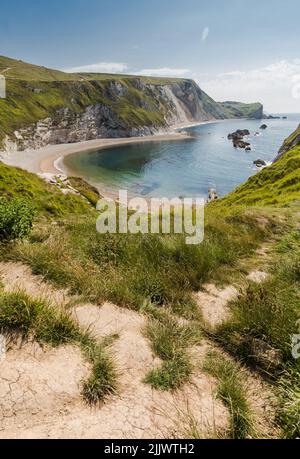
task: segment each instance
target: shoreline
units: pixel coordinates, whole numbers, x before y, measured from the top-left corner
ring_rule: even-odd
[[[56,162],[69,155],[85,151],[90,151],[129,144],[136,143],[185,140],[191,138],[188,134],[184,133],[174,132],[141,137],[119,138],[104,138],[74,143],[53,145],[48,145],[39,149],[33,149],[20,151],[6,152],[1,152],[0,159],[6,164],[15,167],[19,167],[32,173],[41,174],[61,174],[62,171]],[[191,126],[184,126],[176,127],[176,129],[183,129]]]
[[[142,143],[159,142],[187,140],[193,138],[185,132],[177,132],[178,130],[217,122],[219,120],[212,120],[196,123],[186,123],[179,125],[173,126],[169,132],[141,137],[117,138],[104,138],[67,144],[50,145],[37,149],[9,152],[1,152],[0,159],[4,163],[10,166],[17,167],[38,175],[48,181],[55,176],[60,175],[69,175],[68,170],[63,163],[63,159],[67,156],[85,151],[91,151],[100,150],[112,147],[138,143]],[[116,198],[115,190],[106,188],[100,184],[97,187],[101,195],[105,197]]]

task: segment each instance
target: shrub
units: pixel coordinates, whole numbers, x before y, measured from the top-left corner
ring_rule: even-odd
[[[10,201],[5,198],[0,198],[0,240],[4,240],[7,241],[15,239],[21,239],[25,237],[30,233],[33,223],[35,213],[33,209],[29,204],[24,201],[18,199],[14,199]]]

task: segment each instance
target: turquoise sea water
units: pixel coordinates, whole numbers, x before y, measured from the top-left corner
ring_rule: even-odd
[[[150,143],[142,142],[135,144],[78,153],[69,156],[64,159],[64,166],[74,174],[84,178],[104,191],[128,190],[130,195],[138,195],[148,197],[207,196],[208,188],[212,186],[216,188],[220,196],[227,194],[258,170],[253,166],[253,160],[262,159],[269,163],[274,159],[283,141],[287,137],[296,129],[300,122],[300,115],[288,115],[288,120],[268,120],[264,121],[269,126],[265,132],[258,129],[263,122],[259,120],[234,120],[218,122],[185,129],[192,133],[194,138],[180,141],[154,141]],[[250,140],[252,147],[252,151],[236,150],[227,138],[227,134],[237,129],[249,129],[251,133]],[[253,136],[258,130],[262,135]]]

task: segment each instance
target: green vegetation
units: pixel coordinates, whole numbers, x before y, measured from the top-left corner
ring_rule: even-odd
[[[83,112],[89,106],[99,104],[105,105],[111,112],[111,116],[117,119],[121,128],[125,129],[144,126],[162,127],[166,125],[165,116],[170,109],[163,98],[158,95],[154,98],[150,85],[169,85],[184,80],[176,79],[148,78],[122,75],[92,74],[71,74],[45,68],[0,56],[0,73],[4,71],[7,85],[6,91],[7,95],[6,99],[0,99],[1,118],[0,123],[0,147],[6,135],[11,135],[16,130],[27,127],[38,121],[51,117],[60,120],[61,116],[58,112],[59,108],[69,109],[69,113],[72,119],[78,114]],[[149,85],[147,91],[140,87],[139,81]],[[118,96],[114,88],[117,83],[121,89]]]
[[[284,244],[299,242],[297,250],[289,251],[285,254],[281,254],[276,260],[271,277],[261,284],[250,283],[245,292],[241,294],[239,298],[231,303],[232,318],[218,329],[218,335],[224,345],[241,358],[252,363],[254,357],[251,351],[252,338],[262,340],[280,352],[283,364],[294,360],[291,353],[291,337],[295,332],[296,322],[300,319],[299,300],[299,284],[300,240],[293,235],[283,240],[280,245],[281,251]]]
[[[47,217],[61,217],[72,214],[82,214],[91,212],[90,206],[79,196],[70,194],[65,196],[61,191],[54,187],[46,184],[44,180],[35,175],[20,169],[8,166],[0,162],[0,196],[9,199],[20,199],[20,197],[38,212],[39,215],[43,215]]]
[[[192,372],[192,367],[188,353],[187,348],[193,344],[198,344],[201,339],[199,324],[195,327],[179,325],[172,317],[167,314],[160,314],[159,319],[157,316],[149,321],[146,332],[146,336],[150,340],[153,352],[163,361],[161,367],[150,371],[144,381],[156,389],[163,390],[178,389],[181,385],[187,381]]]
[[[186,246],[184,235],[98,234],[95,228],[97,213],[91,206],[98,198],[96,191],[77,178],[70,181],[86,197],[63,195],[57,187],[51,187],[34,175],[0,164],[0,191],[5,203],[0,214],[13,216],[9,239],[26,236],[25,240],[1,242],[1,259],[21,261],[29,265],[35,274],[41,274],[54,284],[97,304],[107,301],[147,314],[149,322],[145,332],[155,355],[161,359],[161,365],[145,375],[145,382],[160,390],[175,390],[188,381],[193,370],[188,348],[199,343],[205,326],[193,295],[208,281],[225,282],[228,278],[227,272],[241,270],[241,259],[253,255],[260,245],[271,238],[281,239],[274,253],[269,278],[261,284],[250,283],[230,305],[231,317],[215,330],[207,333],[208,338],[213,339],[242,364],[250,367],[269,380],[278,395],[279,403],[278,420],[285,438],[296,438],[300,436],[299,414],[300,410],[300,361],[293,358],[291,351],[291,336],[298,333],[300,283],[300,239],[298,226],[300,146],[296,146],[270,167],[265,169],[224,199],[206,207],[205,241],[197,246]],[[117,375],[106,349],[110,343],[97,341],[81,331],[65,311],[55,311],[43,301],[33,300],[21,292],[10,294],[0,292],[0,329],[34,337],[37,341],[55,346],[65,343],[79,344],[92,366],[91,377],[83,384],[83,394],[88,403],[96,403],[116,390]],[[214,353],[205,361],[205,370],[219,380],[218,394],[230,411],[231,419],[230,438],[248,438],[256,435],[239,368],[234,362]],[[27,237],[32,221],[26,204],[16,204],[19,195],[37,211],[32,233]],[[254,343],[259,344],[264,355],[258,355]]]
[[[100,402],[107,396],[116,392],[117,382],[117,374],[113,363],[109,355],[106,350],[105,342],[99,344],[94,340],[88,339],[82,343],[82,347],[85,354],[88,359],[92,364],[92,372],[90,378],[84,382],[82,392],[85,399],[89,404],[94,405]]]
[[[173,86],[179,89],[177,85],[188,86],[190,91],[198,94],[203,113],[209,118],[222,119],[228,117],[245,117],[262,108],[260,104],[239,104],[234,113],[227,106],[216,102],[196,86],[191,80],[122,75],[95,74],[91,73],[72,74],[45,68],[0,56],[0,74],[5,71],[6,83],[6,99],[0,99],[0,149],[6,136],[12,136],[15,131],[24,128],[32,127],[36,122],[50,117],[60,122],[68,109],[68,118],[75,121],[77,115],[82,113],[90,106],[102,105],[122,130],[145,127],[159,128],[167,126],[166,118],[174,112],[174,106],[154,87],[159,86]],[[24,136],[29,138],[33,133],[27,132]],[[183,103],[187,101],[180,95]]]
[[[278,419],[286,438],[298,438],[300,434],[299,414],[300,410],[300,360],[295,359],[292,353],[292,336],[298,334],[298,325],[300,317],[300,270],[300,243],[299,230],[283,238],[277,248],[278,255],[274,255],[274,265],[269,279],[259,285],[250,283],[248,289],[235,301],[231,305],[232,316],[226,323],[219,327],[215,337],[225,349],[248,365],[253,366],[270,379],[279,395],[280,401],[280,408],[278,414]],[[261,350],[253,352],[253,340],[259,340]]]
[[[300,125],[299,125],[298,129],[289,136],[284,142],[282,147],[281,148],[277,159],[281,158],[283,154],[297,146],[300,142]]]
[[[34,273],[41,274],[58,286],[69,288],[71,293],[82,295],[89,301],[98,303],[110,301],[139,311],[146,301],[158,306],[170,306],[173,312],[188,318],[198,317],[198,310],[192,296],[193,292],[198,290],[204,282],[216,275],[219,268],[224,267],[232,268],[237,265],[239,257],[251,254],[277,225],[271,217],[265,217],[266,223],[264,227],[257,227],[257,215],[238,213],[224,218],[219,214],[208,216],[206,224],[206,240],[198,246],[186,246],[184,235],[98,234],[95,229],[96,215],[85,216],[84,221],[77,217],[68,221],[64,226],[53,227],[50,232],[47,228],[37,228],[30,240],[30,244],[19,243],[10,248],[8,255],[10,259],[21,261],[30,265]]]
[[[263,107],[261,103],[252,103],[248,104],[237,102],[228,101],[220,104],[225,111],[226,117],[231,118],[256,118],[260,119],[263,114]]]
[[[206,357],[204,364],[204,370],[218,380],[218,386],[217,395],[224,403],[228,407],[230,414],[230,430],[226,436],[233,439],[240,439],[253,438],[254,434],[253,420],[250,408],[247,400],[246,391],[243,382],[243,377],[237,365],[221,354],[217,352],[211,352]]]
[[[99,104],[105,105],[111,112],[111,116],[119,120],[120,127],[124,129],[145,126],[154,126],[158,127],[165,126],[165,114],[168,109],[162,99],[155,99],[142,90],[137,88],[136,79],[132,78],[118,78],[118,83],[123,89],[124,96],[111,96],[111,85],[116,80],[95,80],[37,81],[7,80],[7,99],[0,99],[1,120],[0,125],[0,141],[7,135],[11,135],[14,131],[43,119],[52,117],[58,120],[62,117],[57,111],[62,108],[69,109],[69,115],[73,120],[80,113],[84,112],[88,106]]]
[[[47,343],[56,346],[67,343],[76,342],[81,334],[69,315],[61,311],[56,311],[43,300],[35,300],[31,298],[23,292],[18,292],[10,293],[0,292],[0,330],[3,332],[19,332],[23,337],[28,338],[30,335],[40,343]]]
[[[88,80],[98,81],[126,79],[125,80],[137,78],[131,75],[127,75],[88,73],[69,73],[40,66],[27,63],[22,61],[9,58],[4,56],[0,56],[0,74],[5,71],[4,75],[9,79],[14,79],[28,81],[45,81],[49,82],[54,81],[77,81]],[[140,79],[148,84],[169,84],[173,82],[183,81],[182,79],[172,78],[150,77],[145,77],[141,76]]]
[[[115,391],[116,387],[116,371],[103,343],[98,343],[86,333],[82,332],[69,313],[61,309],[55,309],[42,299],[33,299],[25,293],[21,291],[9,293],[0,291],[0,332],[7,334],[19,334],[24,338],[32,338],[42,344],[47,344],[56,347],[65,344],[76,344],[80,346],[83,352],[92,365],[92,373],[88,381],[84,382],[83,387],[83,395],[88,403],[95,404],[102,400],[108,395]]]
[[[6,198],[0,197],[0,241],[5,240],[6,241],[21,238],[28,236],[31,230],[33,224],[34,214],[33,210],[26,202],[19,200],[15,199],[11,201],[7,200]]]
[[[213,205],[215,208],[219,208],[227,209],[231,207],[244,206],[275,207],[283,208],[286,207],[294,207],[300,203],[300,146],[297,146],[288,152],[279,160],[252,177],[244,184],[239,187],[233,192]]]
[[[100,195],[97,189],[86,182],[82,179],[77,177],[69,177],[69,182],[71,186],[79,192],[81,196],[85,197],[90,203],[92,206],[96,207],[97,204],[100,198]]]

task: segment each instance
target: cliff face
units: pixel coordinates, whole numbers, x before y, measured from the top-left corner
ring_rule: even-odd
[[[0,69],[9,63],[10,67],[5,73],[7,81],[7,98],[0,100],[0,145],[4,150],[38,148],[50,144],[69,143],[105,137],[125,137],[149,135],[167,131],[172,127],[182,124],[234,117],[227,106],[214,101],[191,80],[150,78],[142,77],[89,74],[67,74],[20,62],[5,58],[0,59]],[[235,113],[235,117],[255,116],[258,109],[257,104],[248,105],[240,104]]]
[[[30,83],[21,81],[8,82],[8,90],[11,85],[23,84],[22,95],[19,100],[20,110],[26,110],[25,99],[29,102],[28,113],[29,120],[34,114],[38,119],[34,122],[28,123],[23,127],[20,119],[20,126],[11,133],[7,133],[5,144],[6,149],[11,148],[18,149],[37,148],[50,144],[68,143],[94,139],[104,137],[125,137],[149,135],[165,131],[176,125],[218,119],[224,116],[217,104],[213,101],[192,81],[179,81],[175,83],[153,85],[145,82],[137,77],[127,80],[112,80],[104,82],[92,81],[47,83],[43,82]],[[14,103],[8,91],[8,97],[5,101],[7,110],[12,108]],[[57,102],[52,107],[52,98],[56,98]]]
[[[275,161],[276,162],[287,152],[295,147],[300,145],[300,124],[298,128],[298,129],[287,138],[280,149]]]

